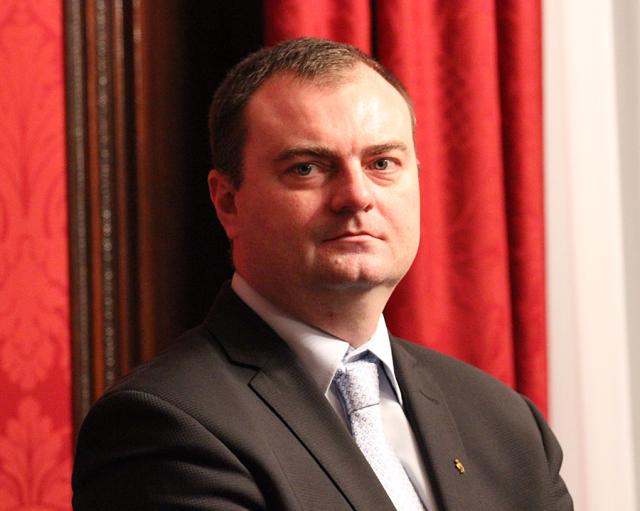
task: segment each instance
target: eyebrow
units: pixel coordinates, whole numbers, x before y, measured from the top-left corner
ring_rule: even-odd
[[[274,158],[275,163],[289,160],[300,157],[307,157],[325,159],[335,158],[336,153],[328,148],[323,146],[310,145],[308,146],[295,146],[282,151]]]
[[[369,147],[364,151],[367,156],[375,156],[395,151],[404,152],[404,153],[408,152],[408,148],[406,144],[399,142],[392,142],[381,144],[376,145]]]
[[[287,161],[296,158],[302,157],[309,158],[330,159],[337,158],[338,154],[334,151],[324,146],[312,145],[307,146],[295,146],[281,151],[274,159],[275,162]],[[368,157],[379,155],[394,151],[409,152],[406,143],[393,141],[386,143],[374,145],[366,148],[364,154]]]

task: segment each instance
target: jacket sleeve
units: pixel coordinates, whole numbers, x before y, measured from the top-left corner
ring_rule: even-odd
[[[537,408],[529,399],[523,396],[533,415],[537,423],[541,436],[548,462],[548,466],[551,489],[552,509],[560,511],[573,511],[573,502],[565,483],[559,473],[561,467],[563,456],[561,448],[555,436]]]
[[[263,496],[251,473],[240,460],[218,437],[190,415],[158,397],[144,392],[128,390],[114,393],[103,398],[94,406],[85,420],[79,434],[73,476],[73,509],[77,511],[123,510],[140,511],[161,509],[182,510],[258,510],[266,508]]]

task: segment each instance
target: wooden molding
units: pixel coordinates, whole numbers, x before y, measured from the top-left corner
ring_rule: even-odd
[[[213,91],[228,67],[261,44],[262,1],[252,0],[242,4],[222,2],[185,2],[181,0],[64,0],[65,32],[68,172],[74,420],[77,429],[94,400],[131,368],[156,354],[181,332],[200,321],[219,284],[229,276],[228,245],[209,202],[206,185],[209,156],[206,138],[206,110]]]
[[[132,4],[123,0],[65,0],[65,41],[67,96],[67,132],[72,335],[74,406],[74,421],[77,426],[94,400],[138,359],[137,344],[131,340],[138,335],[138,311],[134,304],[136,285],[135,258],[129,257],[137,242],[136,218],[134,133],[135,118],[132,90]]]

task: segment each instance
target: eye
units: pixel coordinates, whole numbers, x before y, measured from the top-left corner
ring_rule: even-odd
[[[376,170],[386,170],[390,167],[391,163],[392,162],[388,159],[379,159],[374,161],[372,167]]]
[[[316,165],[309,163],[302,163],[294,166],[291,170],[293,173],[303,177],[306,177],[310,175],[317,169]]]

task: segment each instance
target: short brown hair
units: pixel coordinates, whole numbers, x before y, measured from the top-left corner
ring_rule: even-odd
[[[246,136],[246,128],[244,116],[246,106],[253,95],[268,78],[279,72],[289,72],[304,79],[330,84],[339,82],[349,70],[359,63],[363,63],[374,70],[396,89],[403,96],[409,108],[413,123],[415,123],[414,110],[408,93],[400,81],[396,78],[378,62],[351,45],[327,40],[312,38],[298,38],[281,43],[273,47],[262,49],[250,55],[232,68],[216,91],[210,108],[209,126],[213,168],[228,176],[237,189],[242,183],[243,152]]]

